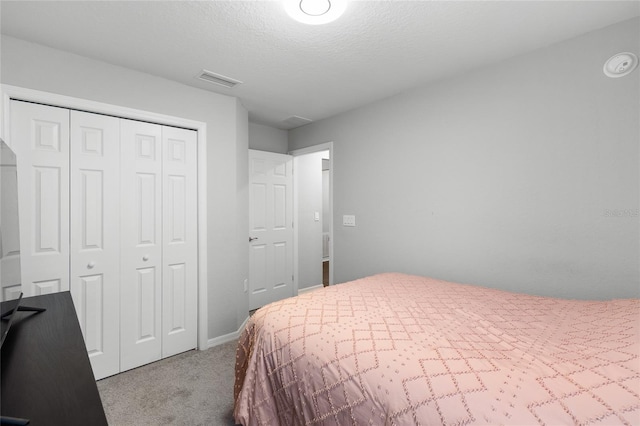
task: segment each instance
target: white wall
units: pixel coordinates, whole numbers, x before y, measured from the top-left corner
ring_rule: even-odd
[[[640,297],[639,202],[639,69],[626,78],[609,79],[602,72],[603,62],[618,51],[640,52],[640,21],[636,18],[532,53],[446,80],[289,132],[290,150],[334,140],[334,254],[336,283],[384,271],[400,271],[535,294],[581,298]],[[356,228],[342,228],[341,215],[356,214]]]
[[[249,148],[252,149],[270,152],[286,154],[288,151],[288,135],[287,131],[278,129],[265,125],[254,123],[249,123],[248,133],[249,143]]]
[[[325,153],[317,152],[294,157],[294,175],[297,198],[298,217],[296,224],[298,235],[298,290],[322,284],[322,213],[323,209],[322,196],[322,159]],[[315,221],[314,213],[319,213],[319,221]]]
[[[211,338],[235,332],[240,324],[235,306],[242,306],[242,281],[246,275],[246,244],[241,245],[239,241],[243,238],[249,225],[246,214],[237,212],[246,205],[247,163],[247,113],[236,98],[215,94],[150,75],[9,37],[1,36],[1,82],[7,84],[100,102],[200,121],[207,123],[208,205],[208,253],[208,298],[209,310],[208,333]],[[244,230],[241,236],[238,230]]]

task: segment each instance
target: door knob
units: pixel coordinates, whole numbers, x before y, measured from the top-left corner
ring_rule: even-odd
[[[91,261],[87,264],[87,268],[89,269],[92,269],[96,265],[95,261]]]
[[[149,255],[144,255],[142,258],[142,260],[146,262],[147,261],[149,260]]]
[[[258,237],[249,237],[249,242],[251,242],[255,240],[258,240]]]

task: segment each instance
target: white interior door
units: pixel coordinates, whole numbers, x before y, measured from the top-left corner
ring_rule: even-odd
[[[18,194],[20,209],[20,227],[22,279],[22,291],[26,297],[69,290],[69,110],[60,108],[19,101],[11,101],[11,145],[16,152],[18,164],[18,180],[20,187]]]
[[[162,358],[195,348],[197,344],[197,279],[198,273],[197,248],[197,139],[195,131],[163,126],[162,131],[163,161],[163,258],[162,262],[163,272],[163,299],[162,319],[163,323],[162,342]]]
[[[0,222],[1,226],[0,239],[0,301],[12,300],[18,298],[21,290],[20,249],[19,233],[17,176],[16,159],[15,154],[3,143],[0,147]]]
[[[119,294],[120,276],[119,214],[113,213],[119,209],[120,138],[118,118],[76,111],[71,111],[71,252],[71,292],[95,377],[99,379],[119,372],[120,362]]]
[[[121,321],[120,325],[121,337],[121,372],[126,370],[161,359],[162,265],[162,149],[161,126],[152,124],[121,119],[121,197],[120,210],[113,210],[112,214],[121,214]]]
[[[293,296],[293,198],[292,157],[288,155],[249,150],[250,212],[250,268],[249,275],[250,309],[256,309],[274,301]]]

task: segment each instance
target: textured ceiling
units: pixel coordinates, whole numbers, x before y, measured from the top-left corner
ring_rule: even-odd
[[[4,34],[156,75],[207,90],[238,97],[248,110],[251,121],[285,129],[291,127],[282,121],[293,115],[319,120],[426,83],[555,43],[639,15],[640,3],[636,1],[409,1],[352,1],[341,19],[323,26],[309,26],[290,20],[279,1],[43,1],[1,1],[1,29]],[[232,89],[206,83],[195,78],[203,68],[244,82]]]

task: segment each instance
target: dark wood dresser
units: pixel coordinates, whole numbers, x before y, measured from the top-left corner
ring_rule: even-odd
[[[54,294],[23,298],[22,305],[47,309],[44,313],[20,312],[8,333],[0,354],[1,376],[0,413],[3,417],[24,418],[30,421],[29,425],[108,425],[98,391],[71,296],[68,291]]]

